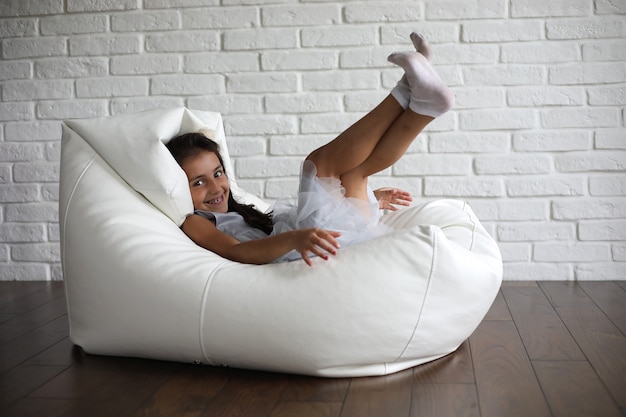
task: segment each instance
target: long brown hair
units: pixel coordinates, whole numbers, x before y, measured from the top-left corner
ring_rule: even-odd
[[[189,158],[194,157],[203,151],[213,152],[216,155],[221,165],[224,167],[224,163],[220,153],[218,144],[200,132],[182,134],[173,138],[165,145],[173,156],[177,163],[182,166],[183,162]],[[271,214],[262,213],[252,205],[248,205],[237,202],[231,193],[229,193],[228,202],[228,211],[240,214],[248,225],[261,230],[267,234],[271,233],[273,229],[273,224]]]

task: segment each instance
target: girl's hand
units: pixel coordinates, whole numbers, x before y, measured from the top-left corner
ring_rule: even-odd
[[[316,255],[328,261],[328,254],[336,255],[339,245],[335,238],[339,237],[341,234],[337,232],[314,228],[315,229],[303,229],[293,231],[294,235],[294,249],[300,253],[304,261],[311,267],[312,263],[309,257],[309,253]]]
[[[388,209],[394,211],[399,209],[394,205],[409,206],[412,201],[410,193],[406,191],[395,188],[391,188],[385,187],[373,191],[374,194],[379,203],[379,209]]]

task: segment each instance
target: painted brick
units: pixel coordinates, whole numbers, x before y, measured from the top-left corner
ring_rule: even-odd
[[[10,141],[34,141],[57,140],[61,137],[62,132],[60,123],[56,121],[30,121],[26,122],[21,122],[7,123],[5,126],[6,138]]]
[[[297,118],[293,116],[254,115],[256,116],[230,116],[224,119],[224,126],[227,135],[245,135],[284,134],[293,134],[297,133],[298,127]]]
[[[517,151],[530,152],[544,152],[575,151],[590,150],[592,146],[591,132],[570,130],[572,131],[547,131],[535,133],[536,132],[521,132],[513,134],[513,149]]]
[[[140,96],[148,94],[149,82],[147,78],[139,77],[112,77],[101,79],[80,79],[76,81],[76,97],[81,98],[107,97],[126,96]]]
[[[298,186],[299,182],[297,178],[292,178],[290,179],[283,179],[275,180],[277,179],[268,180],[266,184],[264,194],[266,198],[273,199],[291,199],[296,197],[297,195]]]
[[[567,264],[545,263],[515,263],[511,262],[504,265],[504,279],[513,281],[520,280],[526,281],[533,280],[549,281],[572,280],[574,279],[574,275],[573,268]]]
[[[595,3],[596,13],[601,14],[626,14],[626,4],[620,1],[612,0],[597,0]]]
[[[300,132],[306,134],[313,134],[326,133],[334,135],[337,135],[346,129],[360,118],[360,115],[354,114],[341,113],[339,114],[323,114],[302,116],[301,118]]]
[[[583,61],[591,61],[595,62],[602,61],[622,61],[626,60],[626,41],[622,40],[604,40],[602,41],[586,43],[582,45],[582,53]]]
[[[524,223],[502,224],[497,229],[498,235],[498,239],[502,241],[526,241],[530,242],[572,240],[576,235],[575,224],[560,223],[538,222],[528,223],[530,222],[522,222]]]
[[[507,20],[505,21],[468,21],[463,23],[462,28],[462,37],[463,41],[472,43],[495,42],[537,41],[543,39],[543,27],[542,22],[536,21],[524,21]]]
[[[255,29],[229,31],[225,32],[223,36],[223,50],[257,50],[272,49],[295,48],[298,44],[298,31],[294,29],[272,29],[261,28]]]
[[[435,153],[502,153],[508,150],[509,144],[509,134],[498,132],[465,133],[453,132],[447,133],[439,133],[430,135],[428,146],[429,151]]]
[[[157,96],[155,97],[129,98],[114,98],[111,100],[110,107],[111,115],[135,113],[159,107],[167,108],[178,107],[184,107],[184,99],[181,97],[163,97]],[[189,103],[190,107],[198,109],[198,107],[194,107]]]
[[[26,81],[19,81],[7,82],[3,85],[2,96],[2,101],[29,101],[43,99],[55,99],[72,98],[74,91],[73,82],[69,80],[47,80],[43,81],[37,80],[30,80]]]
[[[626,198],[596,198],[592,199],[573,199],[559,200],[552,202],[552,208],[553,218],[559,220],[601,219],[626,218]]]
[[[387,61],[387,57],[396,50],[394,48],[373,46],[368,48],[348,49],[340,53],[339,64],[340,68],[367,68],[370,72],[373,68],[382,67],[391,67],[391,64]],[[394,66],[393,72],[394,84],[399,80],[402,75],[402,70],[399,68]]]
[[[410,48],[412,44],[409,37],[410,33],[416,31],[422,34],[432,44],[444,43],[457,41],[460,37],[460,26],[454,22],[432,21],[421,20],[417,28],[415,23],[396,23],[392,25],[385,25],[380,28],[381,45],[389,45],[389,44],[406,46],[405,50]]]
[[[546,39],[583,39],[612,38],[624,36],[624,24],[623,19],[589,18],[584,19],[552,20],[546,22]]]
[[[3,280],[10,281],[16,280],[25,281],[48,281],[50,278],[48,271],[48,266],[44,264],[20,264],[0,265],[0,275]]]
[[[454,20],[477,19],[488,19],[503,18],[507,16],[507,2],[503,0],[478,0],[471,2],[460,0],[428,0],[426,3],[426,18],[430,20]]]
[[[414,176],[435,175],[466,175],[471,173],[471,157],[462,155],[429,155],[411,154],[403,157],[393,166],[393,175],[405,176],[410,175]]]
[[[610,87],[593,87],[587,89],[589,99],[588,101],[590,105],[600,105],[598,106],[614,105],[619,106],[626,105],[626,87],[620,87],[612,86]]]
[[[234,74],[226,77],[226,92],[237,93],[259,93],[263,92],[272,93],[285,93],[297,91],[298,85],[298,80],[296,75],[292,73],[261,73],[257,74]]]
[[[131,75],[158,74],[175,73],[180,71],[181,65],[181,57],[165,55],[152,55],[150,56],[123,56],[112,58],[110,64],[110,70],[112,75]]]
[[[508,44],[502,45],[500,56],[501,62],[506,63],[524,63],[528,64],[535,63],[566,63],[578,60],[579,56],[579,46],[568,42],[553,42],[549,45],[544,42],[533,42],[531,43]]]
[[[436,178],[425,178],[424,195],[428,196],[445,197],[499,197],[504,195],[504,188],[501,180],[489,178],[452,178],[438,177]]]
[[[39,200],[39,193],[38,186],[33,184],[12,184],[8,185],[0,184],[0,202],[5,203],[10,203],[33,202]]]
[[[22,38],[6,39],[2,40],[2,58],[7,59],[15,59],[41,57],[48,57],[66,55],[67,51],[66,42],[64,38],[51,37],[49,38],[33,37],[31,38]]]
[[[224,91],[224,81],[222,75],[165,75],[153,77],[150,88],[151,95],[189,95],[212,94],[217,94]]]
[[[33,119],[33,104],[25,102],[16,102],[14,103],[0,103],[0,122],[7,121],[18,121],[29,120]]]
[[[101,0],[97,1],[71,0],[67,0],[67,12],[96,12],[111,11],[130,10],[134,10],[138,8],[138,4],[136,0]]]
[[[178,7],[182,8],[187,7],[197,7],[215,5],[219,5],[221,0],[143,0],[144,7],[148,9],[157,8],[173,8]],[[226,4],[239,4],[236,2],[229,2],[222,0],[221,3]]]
[[[302,162],[300,158],[271,158],[263,157],[261,158],[239,158],[236,162],[236,171],[239,178],[273,178],[289,176],[298,176],[300,172],[300,167]]]
[[[337,113],[342,110],[341,96],[335,93],[300,93],[292,95],[266,96],[265,101],[265,108],[268,113],[319,113],[332,112]]]
[[[374,45],[377,43],[377,31],[375,27],[363,26],[340,26],[336,27],[312,28],[309,27],[303,28],[300,35],[302,46],[307,48],[314,47],[347,46]]]
[[[31,64],[27,62],[16,62],[6,61],[4,62],[0,62],[0,81],[22,79],[30,78],[31,74]]]
[[[259,71],[260,67],[259,62],[259,54],[255,52],[215,52],[208,53],[189,55],[185,57],[184,62],[185,73],[210,73],[221,74],[231,72],[235,69],[239,72]]]
[[[379,77],[370,71],[358,70],[351,70],[349,71],[322,72],[304,73],[302,77],[302,86],[305,91],[340,91],[366,89],[376,89],[379,85]]]
[[[508,195],[512,197],[526,197],[549,196],[582,196],[585,194],[586,184],[583,178],[572,178],[568,177],[562,178],[551,176],[549,177],[514,179],[508,179],[506,185]]]
[[[568,65],[551,68],[549,72],[549,80],[550,84],[560,85],[567,84],[594,84],[617,83],[626,81],[626,64],[622,63],[582,63],[574,66]]]
[[[209,31],[201,31],[197,32],[179,32],[160,34],[146,35],[145,40],[145,49],[149,52],[174,52],[178,53],[185,52],[201,52],[213,50],[217,50],[219,43],[218,33]]]
[[[9,19],[2,19],[0,26],[0,39],[16,37],[22,37],[35,36],[37,33],[37,21],[32,18],[13,18]],[[0,16],[7,17],[7,14],[1,13]],[[1,3],[0,7],[2,7]]]
[[[531,129],[537,125],[537,116],[533,110],[518,109],[504,109],[496,112],[489,110],[474,110],[461,113],[459,119],[459,124],[462,129],[471,131],[476,130],[506,130]]]
[[[174,11],[165,11],[147,12],[144,11],[136,13],[115,14],[111,16],[111,30],[115,32],[136,32],[143,31],[170,30],[180,28],[180,17],[178,12]]]
[[[16,163],[14,166],[14,181],[23,183],[28,182],[55,182],[59,180],[59,162],[37,161],[32,162],[26,162]]]
[[[60,262],[60,248],[58,244],[54,243],[37,243],[35,244],[22,244],[13,246],[11,253],[11,257],[13,261],[38,262]]]
[[[344,110],[347,112],[359,112],[366,113],[368,112],[377,105],[388,95],[388,91],[377,92],[365,91],[350,91],[345,93],[344,98]]]
[[[502,65],[500,66],[487,66],[475,67],[471,66],[462,70],[466,85],[470,86],[477,85],[483,85],[491,87],[498,85],[504,86],[521,85],[543,85],[546,74],[546,69],[540,66],[534,65],[527,65],[523,66],[515,65]]]
[[[626,240],[626,219],[622,219],[618,220],[586,221],[581,221],[578,225],[578,235],[580,240],[585,241],[622,241]]]
[[[207,8],[182,10],[182,20],[183,28],[188,29],[203,29],[207,28],[214,29],[237,28],[254,27],[259,21],[258,11],[256,8],[246,7],[211,7]]]
[[[626,136],[623,128],[616,129],[599,129],[595,130],[594,140],[596,149],[626,149]]]
[[[36,203],[14,204],[8,206],[5,215],[5,220],[9,222],[25,223],[28,222],[58,222],[58,212],[57,214],[58,205],[53,202],[43,202],[41,203]]]
[[[578,280],[625,280],[626,262],[616,262],[614,263],[584,264],[577,265],[575,269],[575,278]]]
[[[564,243],[546,242],[544,243],[535,243],[533,249],[533,260],[540,262],[587,262],[608,261],[610,258],[610,245],[602,243]]]
[[[574,128],[607,127],[614,127],[618,126],[619,120],[619,110],[610,108],[555,108],[552,109],[540,111],[541,126],[547,129]]]
[[[42,101],[37,104],[36,109],[37,117],[41,119],[54,119],[59,120],[101,117],[107,115],[107,102],[104,100],[63,100],[59,101]]]
[[[38,15],[43,15],[63,13],[64,4],[64,0],[50,0],[45,2],[35,1],[4,1],[0,2],[0,16],[4,17]]]
[[[513,243],[499,242],[498,246],[501,252],[502,259],[505,263],[512,262],[526,262],[530,261],[531,257],[531,244],[527,243]]]
[[[494,64],[498,62],[500,52],[498,46],[494,45],[465,44],[463,45],[442,45],[437,48],[437,54],[433,59],[436,64],[448,64],[452,65],[475,64]]]
[[[612,246],[613,260],[616,261],[622,261],[622,262],[626,261],[626,244],[615,244]]]
[[[474,169],[476,173],[481,175],[508,174],[514,175],[519,174],[532,174],[549,173],[551,165],[551,160],[548,156],[532,155],[528,156],[524,155],[519,156],[513,155],[496,155],[494,156],[477,156],[474,160]]]
[[[555,167],[558,171],[565,172],[582,172],[605,171],[622,171],[626,170],[626,152],[595,151],[592,155],[586,152],[582,153],[577,152],[558,156],[555,159]]]
[[[327,143],[329,139],[328,135],[299,135],[297,136],[282,136],[272,137],[270,140],[270,155],[296,155],[304,157],[317,148]]]
[[[605,176],[591,177],[589,180],[589,193],[593,196],[626,196],[626,175],[621,175]]]
[[[106,35],[69,38],[69,51],[71,56],[94,56],[138,53],[140,50],[140,35],[136,34],[132,35]]]
[[[323,4],[319,5],[291,5],[267,6],[262,9],[261,21],[264,26],[315,26],[331,24],[335,24],[341,22],[341,10],[338,4]]]
[[[458,110],[461,109],[497,108],[505,107],[505,91],[500,88],[467,87],[469,88],[454,88],[455,100],[454,108]]]
[[[31,242],[41,242],[45,241],[45,230],[43,225],[35,224],[3,223],[0,227],[0,242],[8,243]]]
[[[243,136],[231,138],[228,142],[228,150],[231,157],[266,155],[266,139],[259,137],[244,137]]]
[[[593,11],[593,4],[586,0],[572,0],[564,2],[547,2],[543,0],[518,0],[511,3],[511,16],[516,18],[527,17],[531,17],[584,16],[591,15]]]
[[[344,10],[345,21],[349,23],[356,23],[375,22],[373,23],[388,22],[418,21],[423,19],[423,12],[421,3],[415,2],[406,2],[376,1],[363,4],[347,5]]]
[[[85,77],[104,76],[108,74],[109,67],[109,63],[108,59],[102,58],[64,58],[62,59],[49,59],[35,62],[34,68],[36,77],[48,79],[57,78],[78,78]]]
[[[263,112],[263,98],[257,94],[253,95],[235,94],[231,95],[227,94],[214,95],[191,97],[187,98],[187,106],[194,109],[213,111],[217,109],[224,114],[257,114]],[[255,134],[258,132],[252,132],[249,134]]]
[[[71,35],[104,32],[107,30],[108,22],[107,16],[103,15],[60,15],[62,16],[45,17],[40,20],[40,30],[42,35]]]
[[[282,70],[315,70],[332,69],[338,67],[338,54],[334,51],[313,51],[303,50],[301,51],[269,51],[261,53],[261,65],[262,69],[267,71]]]
[[[0,162],[8,162],[27,161],[41,159],[43,158],[44,149],[41,144],[29,143],[4,143],[0,142]]]

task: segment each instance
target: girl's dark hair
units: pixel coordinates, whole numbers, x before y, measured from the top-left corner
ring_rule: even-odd
[[[220,153],[218,144],[201,133],[186,133],[173,138],[165,145],[177,162],[181,166],[186,159],[193,157],[204,151],[212,152],[216,155],[221,165],[224,167],[224,162]],[[259,229],[269,235],[273,229],[273,224],[271,214],[265,214],[254,208],[254,206],[242,204],[236,201],[230,191],[228,199],[228,210],[240,214],[248,225]]]

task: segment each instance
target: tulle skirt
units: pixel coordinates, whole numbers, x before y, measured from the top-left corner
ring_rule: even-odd
[[[341,232],[338,242],[344,247],[371,239],[389,232],[391,228],[379,222],[380,212],[378,203],[371,189],[367,189],[369,202],[356,198],[345,197],[345,190],[338,179],[327,177],[317,177],[317,170],[315,164],[310,161],[304,161],[301,172],[297,203],[281,200],[277,201],[273,206],[273,212],[274,230],[272,234],[277,234],[296,229],[317,228]],[[290,254],[290,258],[297,255]]]

